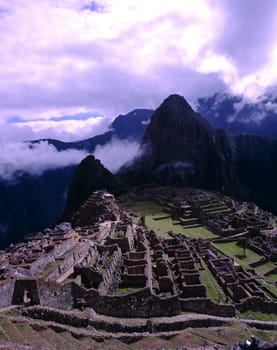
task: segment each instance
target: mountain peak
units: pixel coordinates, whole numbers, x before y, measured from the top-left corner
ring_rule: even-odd
[[[148,171],[145,167],[141,172],[145,172],[152,175],[153,181],[159,181],[164,184],[178,184],[184,186],[191,186],[209,188],[215,190],[224,190],[229,193],[235,193],[238,182],[232,181],[233,173],[233,164],[226,164],[226,158],[233,160],[233,145],[228,137],[215,132],[206,119],[194,111],[184,97],[174,94],[165,99],[158,109],[154,112],[143,139],[143,146],[144,152],[141,158],[148,162]]]
[[[190,105],[184,97],[180,95],[176,94],[172,94],[166,98],[162,104],[162,105],[165,104],[170,106],[171,105],[175,107],[175,108],[178,107],[188,111],[193,111]]]
[[[179,128],[188,130],[192,126],[197,124],[201,124],[204,128],[210,128],[209,123],[197,113],[193,109],[184,97],[177,94],[172,94],[164,100],[160,106],[154,113],[151,119],[151,124],[160,123],[164,128],[171,129]]]

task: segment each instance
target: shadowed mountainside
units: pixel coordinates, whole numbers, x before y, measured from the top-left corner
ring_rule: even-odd
[[[272,95],[265,95],[255,102],[244,100],[243,96],[233,96],[226,93],[222,94],[218,93],[210,97],[197,99],[197,111],[203,116],[208,119],[213,127],[227,129],[234,134],[252,134],[272,138],[277,138],[277,120],[276,116],[277,106],[277,98]]]
[[[96,159],[91,154],[84,159],[82,161],[77,168],[74,175],[73,180],[70,186],[64,211],[62,215],[61,220],[66,221],[70,220],[71,217],[87,199],[94,191],[101,189],[106,189],[110,192],[117,194],[122,191],[122,187],[115,176],[111,173],[102,165],[100,161]]]
[[[40,230],[55,224],[57,216],[63,209],[67,191],[72,179],[75,167],[70,167],[45,171],[41,176],[36,177],[27,175],[23,177],[19,183],[6,184],[0,182],[0,249],[8,245],[22,240],[26,234],[32,232]]]
[[[165,185],[173,185],[199,187],[223,191],[229,194],[237,194],[239,191],[239,186],[235,172],[235,152],[233,139],[225,132],[221,130],[214,130],[206,120],[194,111],[183,97],[176,95],[170,95],[154,113],[148,126],[142,141],[143,155],[137,159],[135,166],[129,168],[125,167],[121,174],[124,180],[133,184],[137,181],[143,183],[147,181],[159,182]]]

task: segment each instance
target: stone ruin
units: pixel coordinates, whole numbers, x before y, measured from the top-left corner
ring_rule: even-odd
[[[257,309],[263,311],[277,312],[277,305],[265,291],[261,283],[229,258],[219,256],[208,240],[187,238],[183,235],[169,232],[170,238],[166,239],[147,229],[132,222],[131,218],[117,206],[112,195],[102,191],[94,193],[80,209],[75,218],[80,226],[73,229],[69,223],[56,226],[53,230],[47,230],[29,238],[26,242],[10,246],[0,254],[0,308],[12,305],[32,305],[36,304],[64,309],[79,308],[92,308],[98,313],[119,317],[143,317],[174,316],[186,311],[226,316],[235,316],[235,310]],[[216,302],[211,300],[202,277],[204,268],[208,269],[220,287],[225,298]],[[192,200],[186,203],[182,202],[181,213],[197,213]],[[93,209],[89,218],[89,208]]]
[[[93,193],[73,216],[72,221],[77,225],[82,226],[91,226],[97,222],[114,221],[120,220],[121,211],[118,205],[116,204],[114,196],[104,190],[100,190]]]

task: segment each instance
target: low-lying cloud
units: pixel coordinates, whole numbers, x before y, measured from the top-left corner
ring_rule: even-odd
[[[0,124],[1,135],[0,136],[0,142],[17,142],[29,140],[47,139],[45,138],[54,139],[58,139],[67,142],[80,140],[93,137],[93,136],[101,134],[108,130],[112,120],[108,117],[92,117],[85,120],[62,120],[58,121],[54,120],[41,120],[27,121],[13,122]]]
[[[59,151],[45,140],[35,144],[31,144],[26,142],[1,143],[0,166],[0,180],[7,182],[15,182],[19,180],[23,174],[28,174],[34,176],[41,176],[46,170],[55,169],[78,164],[87,156],[87,151],[73,150]],[[115,139],[103,146],[97,146],[94,153],[95,157],[100,160],[103,165],[113,173],[116,173],[122,166],[132,162],[135,157],[140,155],[140,144],[135,142]]]
[[[97,159],[100,159],[102,164],[113,173],[116,173],[122,166],[132,162],[134,158],[140,155],[141,151],[139,143],[130,141],[123,141],[115,139],[109,143],[103,146],[97,146],[95,150],[94,155]]]
[[[38,176],[48,169],[55,169],[72,165],[77,164],[86,156],[86,152],[75,150],[57,151],[54,146],[50,145],[46,142],[42,142],[31,145],[28,143],[15,142],[9,143],[1,144],[0,162],[0,179],[8,182],[17,180],[23,174],[28,174]]]

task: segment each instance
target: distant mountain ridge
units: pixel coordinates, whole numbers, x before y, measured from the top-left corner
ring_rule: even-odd
[[[222,94],[218,93],[210,97],[197,99],[196,109],[202,116],[206,117],[213,127],[227,129],[234,134],[252,134],[265,137],[277,139],[277,98],[272,95],[265,95],[255,102],[247,101],[244,100],[243,96],[233,96],[226,93]]]
[[[112,139],[127,140],[140,142],[141,139],[145,131],[147,124],[151,118],[154,111],[147,109],[136,109],[125,115],[120,115],[114,119],[110,126],[110,130],[102,134],[93,137],[88,139],[72,142],[64,142],[59,140],[51,139],[42,139],[31,141],[29,142],[33,143],[37,143],[42,141],[46,141],[50,144],[54,146],[58,151],[62,151],[70,149],[82,150],[86,150],[87,152],[92,153],[95,151],[96,146],[100,145],[102,146],[110,142]]]

